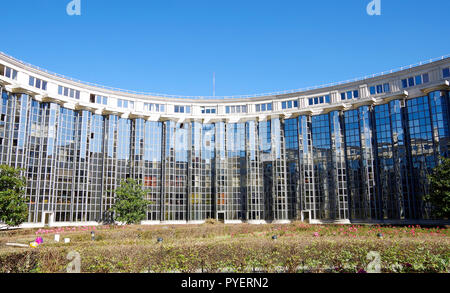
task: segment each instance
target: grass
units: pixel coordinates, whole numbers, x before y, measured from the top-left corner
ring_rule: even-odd
[[[379,258],[368,253],[373,251],[379,254],[380,272],[450,272],[449,230],[444,227],[433,227],[429,228],[416,226],[402,227],[380,226],[322,225],[310,225],[298,222],[285,225],[253,225],[247,224],[225,225],[211,222],[202,225],[134,226],[103,226],[95,228],[95,241],[90,240],[93,227],[79,228],[66,228],[62,231],[23,230],[0,232],[0,272],[30,272],[63,273],[70,262],[67,258],[68,252],[75,251],[81,255],[81,273],[133,272],[249,272],[258,271],[269,272],[361,272],[370,271]],[[38,236],[43,237],[45,243],[37,248],[16,248],[4,246],[6,242],[28,243],[34,240]],[[72,240],[69,244],[53,242],[55,232],[59,233],[62,239],[67,237]],[[164,238],[162,243],[157,242],[157,238]],[[277,234],[277,241],[271,238]],[[376,236],[381,233],[382,237]]]

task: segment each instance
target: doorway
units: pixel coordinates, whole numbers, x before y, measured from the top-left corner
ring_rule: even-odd
[[[217,220],[223,223],[225,222],[225,212],[218,212],[217,215]]]

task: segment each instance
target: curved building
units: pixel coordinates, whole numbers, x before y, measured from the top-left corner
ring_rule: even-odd
[[[29,206],[28,226],[92,224],[108,218],[108,211],[114,203],[113,191],[124,178],[136,178],[143,184],[152,203],[148,208],[146,223],[174,223],[201,222],[210,217],[229,222],[283,222],[308,219],[312,222],[335,221],[404,221],[430,218],[430,206],[423,204],[422,197],[428,190],[427,175],[439,161],[439,156],[449,157],[449,132],[450,106],[449,102],[450,58],[443,57],[413,66],[351,81],[297,91],[255,96],[225,97],[177,97],[140,93],[104,87],[67,78],[19,61],[2,53],[0,57],[1,112],[0,127],[0,163],[24,168],[28,183],[26,195]]]

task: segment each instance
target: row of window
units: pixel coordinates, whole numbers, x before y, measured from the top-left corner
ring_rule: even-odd
[[[165,106],[162,104],[144,103],[144,111],[149,112],[164,112],[165,110]]]
[[[357,90],[353,90],[355,91],[349,91],[341,93],[341,100],[347,100],[345,99],[349,100],[354,98],[356,98],[354,99],[359,98],[359,91]]]
[[[272,111],[272,103],[266,103],[262,104],[257,104],[256,107],[256,112]]]
[[[80,91],[65,87],[61,86],[58,86],[58,94],[64,96],[77,99],[80,99]]]
[[[201,110],[202,114],[216,114],[217,112],[217,108],[215,107],[201,107]]]
[[[310,98],[308,99],[309,103],[309,105],[314,105],[326,103],[330,103],[330,96],[328,95],[324,96]]]
[[[134,109],[134,101],[131,101],[119,99],[117,101],[117,107],[121,108],[130,109]]]
[[[411,87],[423,84],[424,83],[428,83],[429,81],[429,77],[428,73],[425,73],[425,74],[414,76],[416,77],[410,77],[406,79],[402,79],[402,87],[405,88]]]
[[[178,105],[174,107],[175,113],[190,113],[191,111],[190,106],[178,106]]]
[[[384,83],[386,84],[380,84],[375,86],[371,86],[370,89],[370,95],[380,94],[382,93],[386,93],[390,92],[390,87],[389,83]]]
[[[226,112],[227,114],[234,113],[247,113],[247,106],[245,105],[239,106],[239,105],[237,106],[226,106]]]
[[[298,108],[298,100],[294,100],[292,101],[286,101],[282,102],[282,109],[285,109]]]
[[[105,96],[95,95],[95,101],[97,104],[108,105],[108,97]]]
[[[17,79],[17,74],[19,73],[17,71],[6,66],[0,65],[0,75],[2,75],[4,76],[12,79],[15,80]]]
[[[29,85],[35,87],[39,89],[46,90],[47,90],[47,82],[37,78],[33,77],[34,76],[29,76]]]

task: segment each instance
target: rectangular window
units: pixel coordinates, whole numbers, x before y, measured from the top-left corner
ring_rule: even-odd
[[[256,112],[260,112],[260,106],[258,103],[256,106]]]
[[[43,90],[47,90],[47,82],[46,81],[42,81],[42,88]]]
[[[443,76],[444,78],[449,77],[450,77],[450,68],[446,68],[444,69],[443,70]]]
[[[287,103],[286,102],[282,102],[282,109],[286,109],[287,107]]]
[[[107,97],[103,97],[102,103],[103,105],[107,105],[108,103],[108,98]]]
[[[30,76],[29,79],[29,84],[30,86],[34,86],[34,77]]]
[[[314,99],[314,103],[315,105],[318,104],[319,100],[318,97],[315,97]]]
[[[160,105],[160,112],[164,112],[165,110],[164,111],[165,107],[164,105]]]
[[[121,108],[122,108],[122,100],[120,99],[118,99],[117,104],[118,107]]]
[[[123,102],[123,108],[128,108],[128,102],[129,101],[125,100]]]
[[[247,106],[245,105],[243,106],[242,107],[242,113],[247,113]]]
[[[288,105],[287,105],[290,110],[292,107],[292,101],[288,101]]]
[[[345,100],[346,98],[345,93],[341,93],[341,100]]]
[[[403,79],[402,82],[402,88],[407,88],[408,87],[407,80],[408,79]]]
[[[294,100],[294,108],[298,108],[298,100]]]
[[[389,83],[386,83],[383,85],[384,89],[385,94],[386,92],[390,92],[390,87]]]
[[[190,106],[186,106],[186,113],[190,113]]]
[[[41,88],[41,80],[40,79],[36,79],[36,83],[35,87],[37,88]]]
[[[11,78],[11,69],[7,67],[6,66],[5,76],[9,78]]]
[[[348,91],[347,94],[347,99],[352,99],[353,98],[353,94],[352,91]]]
[[[319,102],[320,104],[324,103],[324,97],[322,96],[320,97],[319,98]]]
[[[63,94],[63,87],[62,86],[58,86],[58,94],[61,95]]]
[[[309,105],[313,105],[313,98],[309,98]]]
[[[325,101],[326,103],[330,103],[330,96],[328,95],[325,96]]]
[[[353,93],[354,98],[359,98],[359,91],[357,90],[356,89]]]
[[[230,112],[230,106],[226,106],[226,113],[229,114]]]
[[[415,77],[415,84],[417,85],[421,85],[422,83],[422,77],[423,76],[419,75]]]
[[[69,96],[69,89],[68,88],[64,88],[64,96]]]
[[[426,73],[422,75],[423,79],[423,83],[428,83],[429,81],[429,75],[430,74]]]
[[[415,85],[414,83],[414,79],[415,78],[412,77],[408,78],[408,86],[411,87]]]
[[[267,110],[270,111],[272,110],[272,103],[268,103],[270,104],[267,104]]]
[[[376,89],[377,94],[379,94],[383,93],[383,90],[382,85],[378,85],[377,84]]]
[[[375,95],[376,94],[376,90],[375,86],[371,86],[370,89],[370,93],[371,95]]]
[[[76,91],[75,99],[76,97],[76,99],[80,99],[80,91]]]
[[[266,104],[262,104],[261,107],[261,111],[266,111]]]

